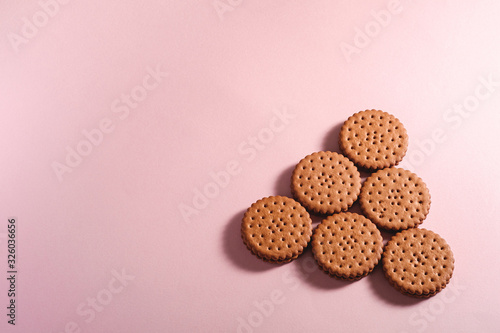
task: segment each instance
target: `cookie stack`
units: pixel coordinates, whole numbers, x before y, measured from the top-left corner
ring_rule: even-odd
[[[424,220],[429,212],[431,202],[429,192],[423,180],[410,171],[395,167],[403,158],[408,148],[408,135],[402,123],[392,115],[378,110],[366,110],[353,115],[342,126],[339,137],[339,145],[344,155],[328,151],[316,152],[305,157],[296,165],[291,178],[291,188],[294,199],[278,196],[264,198],[252,204],[245,214],[241,225],[241,236],[248,249],[259,258],[272,263],[285,263],[297,258],[310,242],[314,256],[320,267],[333,277],[345,280],[357,280],[369,274],[382,258],[385,275],[391,284],[404,294],[416,297],[431,297],[447,286],[453,272],[454,260],[450,247],[440,236],[429,230],[417,228]],[[327,216],[313,231],[309,212]],[[384,246],[379,228],[396,232],[390,241]],[[346,212],[359,197],[363,215]],[[358,166],[373,173],[362,183]]]

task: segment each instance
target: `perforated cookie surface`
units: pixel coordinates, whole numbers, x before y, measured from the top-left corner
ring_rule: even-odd
[[[363,216],[355,213],[340,213],[328,217],[321,222],[313,232],[312,249],[315,259],[324,271],[337,278],[353,280],[358,279],[370,273],[379,261],[381,257],[383,249],[383,240],[379,231],[373,223]]]
[[[451,279],[454,267],[454,258],[451,249],[444,239],[437,234],[429,230],[425,229],[413,228],[398,233],[388,242],[384,250],[383,259],[383,268],[386,276],[391,284],[402,293],[419,297],[429,297],[434,295],[443,289]]]
[[[334,152],[326,151],[322,151],[308,155],[299,162],[293,171],[291,183],[291,189],[294,197],[305,207],[311,211],[322,214],[332,214],[338,212],[347,210],[357,199],[361,188],[361,180],[360,175],[355,165],[349,159],[342,155]]]
[[[296,258],[300,255],[311,239],[312,231],[312,222],[309,214],[304,207],[294,200],[290,198],[282,196],[273,196],[258,200],[248,208],[243,218],[241,228],[241,236],[246,246],[256,255],[266,261],[278,263],[283,262],[287,262]]]
[[[390,114],[379,110],[367,110],[356,113],[346,120],[341,129],[339,137],[339,145],[345,155],[357,165],[369,169],[380,169],[392,166],[398,164],[402,159],[406,153],[408,145],[408,136],[406,130],[403,125],[397,118]]]
[[[421,224],[426,217],[430,209],[431,199],[430,194],[425,183],[415,174],[405,169],[392,167],[380,170],[370,176],[363,184],[360,196],[360,204],[365,215],[378,226],[385,229],[398,230],[406,229],[415,227]]]

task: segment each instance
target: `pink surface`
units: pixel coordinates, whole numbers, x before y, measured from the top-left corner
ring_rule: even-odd
[[[0,279],[1,332],[332,332],[500,332],[500,292],[498,278],[500,181],[498,177],[500,114],[500,3],[493,1],[400,2],[294,1],[78,1],[57,5],[47,0],[0,3],[0,130],[1,173],[0,268],[6,275],[7,217],[15,216],[18,224],[17,326],[7,325],[7,280]],[[259,261],[244,248],[238,232],[243,211],[253,202],[267,195],[289,195],[290,170],[303,156],[318,150],[339,150],[336,142],[340,124],[352,113],[369,108],[381,109],[397,116],[406,125],[410,138],[409,152],[401,165],[418,174],[428,184],[432,197],[431,212],[422,226],[443,235],[454,251],[456,267],[449,287],[435,297],[421,301],[402,296],[389,285],[379,267],[368,277],[352,284],[335,280],[318,270],[309,251],[291,264],[276,266]],[[210,195],[205,201],[197,191]]]

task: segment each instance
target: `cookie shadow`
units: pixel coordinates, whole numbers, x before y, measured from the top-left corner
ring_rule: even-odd
[[[339,123],[329,130],[327,134],[323,140],[322,146],[325,151],[330,151],[334,152],[341,153],[340,147],[339,144],[339,137],[341,129],[343,125],[343,123]]]
[[[348,286],[354,282],[340,280],[332,277],[322,270],[314,258],[310,246],[305,249],[303,254],[296,260],[295,268],[297,271],[297,276],[313,287],[317,289],[324,290],[332,290],[342,288]]]
[[[387,243],[396,233],[395,231],[390,231],[384,230],[379,228],[379,230],[383,239],[383,241],[384,247]]]
[[[293,165],[288,167],[279,175],[275,184],[275,188],[274,189],[275,195],[288,196],[286,197],[292,198],[291,185],[291,179],[293,171],[295,167],[295,165]]]
[[[251,253],[244,244],[241,238],[241,222],[246,211],[247,210],[242,210],[231,218],[224,230],[224,252],[229,259],[239,268],[248,271],[259,272],[264,271],[281,266],[281,264],[275,264],[266,262]]]
[[[366,169],[362,167],[356,165],[357,168],[361,178],[362,183],[364,183],[368,177],[372,175],[375,171],[368,169]]]
[[[369,169],[356,165],[357,168],[359,173],[360,173],[360,178],[361,176],[362,183],[370,176],[375,172],[378,170],[373,170]]]
[[[349,206],[348,212],[353,213],[359,214],[364,216],[359,200],[356,200],[350,208]]]
[[[426,299],[423,298],[417,298],[405,295],[404,295],[394,288],[385,277],[381,263],[379,263],[368,277],[372,290],[384,301],[393,305],[402,306],[410,306],[418,304]]]

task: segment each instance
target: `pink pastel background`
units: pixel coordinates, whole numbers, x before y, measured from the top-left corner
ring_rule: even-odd
[[[500,3],[496,1],[401,1],[398,6],[390,1],[140,1],[73,1],[48,8],[49,16],[38,1],[3,1],[0,5],[0,142],[1,161],[0,276],[0,331],[4,332],[333,332],[500,332],[500,290],[498,283],[500,181],[498,177],[500,116]],[[427,183],[432,195],[431,212],[422,226],[443,235],[454,251],[456,267],[449,287],[435,297],[421,301],[402,296],[387,283],[380,268],[356,283],[336,281],[314,267],[309,249],[295,262],[280,266],[264,263],[252,256],[239,239],[239,224],[245,208],[266,195],[289,195],[290,170],[303,156],[318,150],[338,150],[337,135],[341,124],[352,113],[369,108],[382,109],[395,115],[406,125],[411,145],[402,166],[418,174]],[[7,325],[6,237],[7,218],[13,216],[18,220],[18,269],[17,326]],[[97,129],[103,121],[112,127],[81,161],[58,179],[53,163],[64,163],[69,149],[86,148],[84,132]],[[212,173],[224,171],[229,165],[234,172],[222,187],[214,185]],[[148,91],[140,87],[150,71],[160,72],[157,83]],[[278,112],[291,114],[274,133],[268,128]],[[119,99],[133,92],[144,99],[127,109]],[[40,25],[28,38],[22,37],[23,26],[34,20]],[[196,193],[207,189],[212,197],[204,201]],[[114,276],[125,272],[129,279],[120,284]],[[89,310],[92,299],[97,299],[99,310]]]

